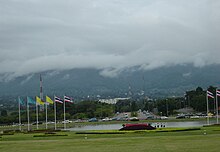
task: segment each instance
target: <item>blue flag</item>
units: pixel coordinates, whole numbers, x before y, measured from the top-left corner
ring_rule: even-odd
[[[30,104],[36,104],[36,101],[32,99],[29,97],[27,97],[27,102]]]
[[[19,96],[18,100],[20,105],[25,105],[25,103]]]

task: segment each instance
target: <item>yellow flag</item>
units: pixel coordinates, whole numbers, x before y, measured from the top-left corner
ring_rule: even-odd
[[[46,102],[52,104],[54,103],[52,99],[50,99],[47,95],[46,98]]]
[[[44,105],[44,103],[37,95],[36,97],[36,102],[41,105]]]

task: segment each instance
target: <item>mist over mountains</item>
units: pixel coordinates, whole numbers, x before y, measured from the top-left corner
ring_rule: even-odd
[[[159,68],[145,71],[141,70],[137,67],[130,69],[126,69],[122,71],[115,76],[111,77],[103,76],[100,70],[93,69],[89,68],[85,69],[76,69],[61,71],[47,71],[42,73],[43,83],[43,87],[44,95],[57,95],[61,96],[65,94],[72,96],[75,98],[80,98],[95,97],[100,94],[101,98],[114,97],[127,97],[129,91],[132,92],[132,96],[143,95],[143,89],[146,95],[150,97],[180,96],[183,96],[185,91],[192,89],[194,89],[199,86],[205,88],[211,85],[219,87],[220,81],[220,65],[214,65],[206,66],[199,68],[197,68],[191,65],[179,65]],[[1,80],[0,85],[0,96],[34,96],[39,95],[40,88],[39,73],[31,74],[15,78],[13,80],[7,81]]]
[[[138,97],[143,96],[143,89],[147,96],[152,97],[177,96],[182,96],[186,90],[194,89],[198,86],[205,88],[211,85],[219,85],[220,50],[220,8],[220,1],[194,0],[189,2],[185,0],[171,0],[167,1],[157,0],[151,1],[135,0],[118,1],[114,0],[110,1],[96,0],[71,1],[65,2],[58,0],[41,0],[33,1],[21,0],[17,1],[13,0],[8,0],[0,2],[0,96],[34,96],[39,95],[40,89],[39,75],[42,74],[44,95],[55,95],[63,96],[64,94],[78,98],[95,97],[100,94],[101,98],[112,97],[127,97],[129,91],[132,96]]]

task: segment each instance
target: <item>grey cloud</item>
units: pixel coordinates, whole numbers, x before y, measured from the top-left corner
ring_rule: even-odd
[[[63,70],[77,68],[94,68],[102,70],[100,74],[104,76],[108,76],[112,77],[116,76],[124,69],[138,66],[142,69],[149,70],[164,66],[170,66],[180,64],[192,64],[197,67],[213,64],[220,64],[218,57],[220,53],[219,35],[220,31],[220,1],[214,0],[167,0],[143,1],[139,0],[135,1],[131,0],[124,1],[110,0],[109,1],[97,0],[92,1],[88,0],[66,0],[62,1],[56,0],[9,0],[5,1],[0,1],[0,74],[9,79],[23,75],[50,70]]]
[[[62,79],[65,80],[67,80],[71,77],[69,76],[71,75],[68,74],[64,75]]]
[[[191,76],[191,72],[187,72],[189,73],[183,73],[182,76],[185,77],[190,77]]]
[[[32,74],[33,75],[29,75],[25,80],[21,81],[21,83],[19,84],[23,85],[29,81],[34,75]]]

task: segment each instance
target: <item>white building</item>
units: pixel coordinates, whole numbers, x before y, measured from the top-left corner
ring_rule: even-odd
[[[99,102],[104,103],[111,104],[115,104],[119,101],[124,100],[128,100],[131,98],[115,98],[111,99],[99,99]]]

